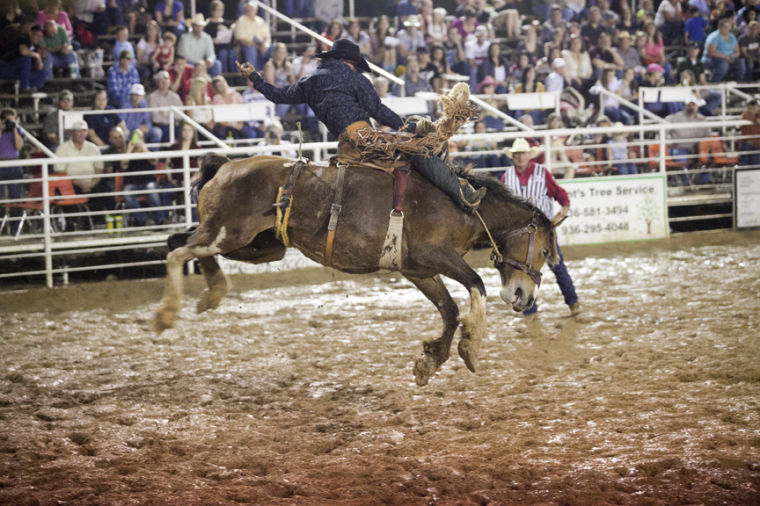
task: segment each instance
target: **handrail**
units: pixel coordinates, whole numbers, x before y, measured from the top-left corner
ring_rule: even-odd
[[[170,110],[186,121],[188,123],[195,127],[198,131],[202,133],[208,138],[220,147],[224,148],[228,147],[225,143],[204,127],[182,111],[175,106],[170,106]]]

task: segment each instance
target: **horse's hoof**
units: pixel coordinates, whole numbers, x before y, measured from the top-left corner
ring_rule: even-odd
[[[472,339],[466,338],[461,338],[458,344],[458,351],[460,356],[463,360],[470,371],[474,373],[476,372],[476,367],[478,359],[478,354],[474,347]]]
[[[433,356],[427,353],[423,353],[415,362],[414,369],[415,380],[418,386],[425,386],[436,370],[436,362]]]
[[[196,306],[196,313],[200,314],[208,310],[213,308],[209,300],[209,294],[206,292],[201,295],[201,297]]]
[[[153,329],[157,334],[161,334],[165,330],[173,327],[174,323],[174,319],[173,316],[160,311],[156,313],[153,323]]]

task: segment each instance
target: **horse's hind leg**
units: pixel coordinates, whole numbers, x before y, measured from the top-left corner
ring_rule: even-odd
[[[217,261],[214,256],[199,258],[200,266],[208,287],[202,294],[200,299],[196,307],[196,312],[201,313],[207,310],[217,308],[222,299],[229,289],[229,283],[225,275],[221,270]]]
[[[438,309],[443,319],[444,327],[441,336],[434,340],[423,342],[423,354],[415,361],[414,372],[416,383],[421,386],[426,385],[431,377],[448,358],[452,340],[458,325],[458,308],[439,276],[435,276],[431,278],[417,278],[406,276]]]

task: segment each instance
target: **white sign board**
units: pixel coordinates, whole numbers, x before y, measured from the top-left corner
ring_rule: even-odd
[[[666,179],[664,175],[654,175],[623,176],[608,178],[586,178],[557,181],[568,193],[571,203],[569,216],[557,230],[560,244],[586,244],[653,239],[668,237],[669,229],[666,196]]]
[[[735,206],[734,210],[735,222],[735,229],[745,228],[760,227],[760,168],[752,169],[735,169],[734,179],[735,185],[734,191],[735,199]]]

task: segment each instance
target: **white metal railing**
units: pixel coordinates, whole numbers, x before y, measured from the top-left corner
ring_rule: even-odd
[[[129,216],[141,210],[129,209],[94,211],[66,211],[61,204],[68,198],[50,195],[50,183],[63,179],[79,179],[75,177],[64,177],[48,171],[62,160],[49,155],[48,158],[0,161],[0,167],[19,166],[27,169],[24,179],[1,182],[5,184],[41,185],[39,196],[0,200],[3,211],[3,228],[7,231],[11,223],[21,219],[6,212],[9,205],[24,203],[35,205],[25,225],[34,224],[16,236],[0,235],[0,266],[8,260],[21,261],[33,266],[16,272],[0,272],[0,279],[28,276],[44,276],[47,286],[53,286],[54,276],[79,270],[108,270],[133,265],[162,264],[162,259],[128,263],[113,261],[101,263],[94,259],[79,266],[68,266],[66,260],[73,255],[84,255],[161,246],[170,233],[194,224],[190,182],[197,169],[190,166],[190,159],[211,152],[236,156],[298,149],[292,144],[201,149],[189,151],[174,151],[105,155],[96,158],[80,157],[65,158],[67,162],[103,162],[107,164],[123,160],[151,159],[160,161],[176,158],[183,159],[182,168],[167,170],[168,175],[182,175],[182,186],[167,186],[149,190],[124,191],[92,195],[88,197],[120,197],[153,193],[181,196],[169,205],[143,209],[147,212],[169,211],[175,219],[165,225],[136,227],[129,225]],[[536,138],[544,148],[547,167],[557,173],[562,173],[569,163],[553,161],[555,149],[550,140],[555,136],[585,139],[585,143],[565,148],[591,152],[608,147],[592,139],[599,135],[609,135],[615,129],[605,128],[582,128],[578,129],[540,130],[529,132],[514,131],[482,134],[458,134],[451,141],[467,146],[493,143],[492,149],[452,152],[452,158],[502,154],[501,145],[510,145],[513,139],[526,135]],[[636,164],[644,170],[670,174],[668,162],[678,158],[696,159],[699,153],[676,157],[667,155],[667,134],[669,130],[705,126],[734,129],[748,123],[740,120],[725,120],[720,122],[667,124],[621,127],[618,131],[636,134],[642,129],[651,139],[630,141],[630,146],[639,148],[640,156],[626,160]],[[121,215],[126,222],[123,229],[100,227],[68,232],[59,228],[57,220],[101,218],[115,214]],[[304,155],[319,161],[337,146],[333,141],[303,144]],[[738,143],[745,138],[736,134],[718,138],[726,143],[727,156],[739,156]],[[581,162],[595,174],[605,174],[609,162],[602,159],[588,159]],[[692,170],[691,175],[707,169],[718,175],[724,169],[708,166],[703,169]],[[724,192],[726,185],[702,186],[708,191]],[[32,166],[41,166],[41,176],[29,177]],[[124,174],[103,173],[98,176],[105,178],[118,178]],[[653,143],[660,147],[655,157],[648,150]],[[505,167],[492,167],[480,170],[499,171]],[[141,174],[155,174],[152,170]],[[682,140],[696,142],[700,139]]]

